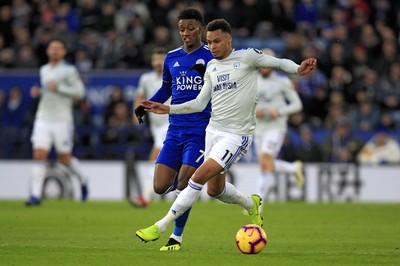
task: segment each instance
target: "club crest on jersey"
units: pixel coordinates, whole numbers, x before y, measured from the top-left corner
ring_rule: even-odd
[[[234,69],[239,69],[240,67],[240,62],[234,62],[233,65]]]
[[[180,71],[180,75],[182,76],[186,76],[187,71]]]
[[[196,62],[196,64],[201,64],[205,65],[205,60],[201,59],[198,59]]]
[[[215,66],[212,71],[212,72],[216,72],[217,70],[217,68]]]

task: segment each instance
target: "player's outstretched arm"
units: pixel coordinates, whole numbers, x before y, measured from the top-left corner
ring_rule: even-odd
[[[298,74],[303,75],[307,74],[316,68],[317,64],[317,59],[313,58],[309,58],[304,60],[303,60],[300,66],[297,70]]]
[[[147,100],[143,100],[140,104],[144,107],[144,110],[150,112],[158,114],[169,114],[170,108],[168,105],[165,105],[160,103]]]

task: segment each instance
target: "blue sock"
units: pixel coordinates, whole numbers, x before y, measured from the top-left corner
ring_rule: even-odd
[[[174,229],[173,233],[174,235],[179,237],[182,236],[184,229],[185,226],[189,216],[191,208],[186,211],[179,217],[175,220]]]

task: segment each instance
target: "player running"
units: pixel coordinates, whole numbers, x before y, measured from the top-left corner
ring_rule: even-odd
[[[296,182],[299,187],[303,186],[304,182],[304,177],[302,171],[302,163],[298,161],[292,163],[276,159],[277,156],[282,146],[283,141],[287,131],[287,124],[288,116],[302,110],[302,104],[300,98],[295,90],[292,82],[288,77],[278,73],[270,68],[262,68],[258,77],[258,102],[256,110],[257,125],[255,131],[255,142],[259,158],[261,173],[258,180],[258,194],[262,197],[267,196],[268,184],[273,178],[273,172],[282,172],[294,174],[296,178]],[[275,56],[273,51],[269,49],[265,49],[261,52],[268,55]]]
[[[41,201],[43,183],[46,173],[46,162],[50,148],[54,145],[56,150],[59,162],[63,165],[69,173],[78,177],[81,185],[81,200],[85,201],[88,196],[87,180],[82,174],[79,161],[71,154],[73,146],[73,133],[74,129],[72,109],[73,109],[73,99],[78,99],[84,97],[84,86],[75,67],[64,61],[64,58],[67,52],[65,43],[60,39],[54,39],[48,44],[47,53],[50,62],[40,68],[40,76],[41,88],[34,86],[31,91],[32,96],[41,96],[34,123],[31,139],[33,146],[33,153],[34,161],[30,184],[30,197],[26,203],[27,206],[39,205]]]
[[[169,119],[169,127],[165,141],[156,162],[154,174],[154,191],[159,194],[165,194],[176,189],[177,195],[186,187],[190,178],[203,161],[205,147],[205,129],[209,121],[211,108],[210,103],[206,103],[206,107],[193,114],[183,115],[170,114]],[[178,16],[178,29],[183,42],[183,46],[169,52],[164,59],[162,86],[150,100],[156,102],[163,103],[171,97],[172,104],[180,104],[195,99],[203,88],[203,75],[202,70],[212,58],[211,54],[207,46],[201,42],[203,26],[203,16],[199,11],[193,8],[185,8]],[[174,230],[167,244],[160,249],[161,251],[180,250],[184,228],[188,218],[190,207],[175,222]],[[144,116],[143,106],[139,106],[135,110],[136,116]]]
[[[261,199],[258,195],[246,196],[225,180],[225,172],[244,155],[249,148],[256,125],[255,111],[257,102],[257,77],[259,68],[277,68],[289,73],[294,73],[302,75],[307,74],[316,67],[316,59],[312,58],[306,59],[299,65],[290,60],[277,58],[266,55],[256,49],[236,50],[232,49],[232,42],[231,27],[225,19],[218,19],[210,22],[207,26],[207,43],[215,60],[209,62],[204,78],[205,82],[202,90],[196,99],[182,104],[174,104],[167,106],[159,103],[148,101],[142,102],[147,111],[162,114],[184,114],[196,112],[203,110],[211,99],[212,105],[212,115],[206,130],[206,142],[205,161],[195,172],[189,181],[187,186],[178,196],[165,216],[150,227],[136,231],[136,235],[145,242],[157,240],[166,229],[170,223],[179,217],[197,201],[199,197],[204,184],[208,182],[208,194],[224,202],[237,204],[243,207],[249,213],[252,223],[262,226],[262,217],[259,211]]]

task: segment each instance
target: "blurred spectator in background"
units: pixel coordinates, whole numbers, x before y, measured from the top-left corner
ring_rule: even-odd
[[[93,67],[93,63],[88,57],[87,52],[82,49],[76,51],[74,60],[76,68],[77,68],[79,72],[86,72],[90,71]]]
[[[321,126],[327,114],[326,106],[327,104],[329,95],[328,94],[327,80],[325,76],[322,71],[317,68],[314,71],[307,75],[302,76],[298,77],[297,81],[298,91],[304,107],[304,112],[307,116],[306,120],[310,121],[313,125],[317,126]]]
[[[29,4],[24,0],[13,0],[11,8],[14,21],[13,22],[14,25],[19,25],[24,27],[28,27],[30,20],[31,11],[32,11],[30,4]]]
[[[288,32],[283,34],[283,37],[285,41],[286,45],[286,46],[283,51],[282,56],[282,57],[287,58],[289,58],[297,62],[301,62],[303,58],[302,56],[302,52],[304,43],[303,37],[300,33],[294,32]]]
[[[394,63],[398,62],[399,58],[399,55],[397,51],[398,50],[397,45],[395,41],[385,41],[387,42],[383,42],[382,47],[382,56],[381,56],[375,60],[374,61],[374,67],[378,72],[379,76],[388,76],[390,73],[390,66]]]
[[[153,30],[153,38],[151,42],[147,43],[143,49],[143,59],[146,66],[150,66],[151,64],[151,57],[152,51],[158,47],[162,47],[168,51],[173,49],[179,45],[172,44],[171,41],[171,35],[170,30],[168,27],[164,26],[156,26]]]
[[[12,87],[9,92],[5,100],[3,108],[3,118],[2,122],[3,126],[7,131],[11,132],[10,137],[16,134],[18,130],[20,130],[23,124],[26,111],[27,107],[23,100],[22,90],[18,87]]]
[[[373,138],[369,140],[358,154],[357,158],[360,163],[365,164],[370,164],[374,165],[383,164],[396,164],[400,163],[400,146],[396,139],[390,137],[386,128],[381,127],[373,137]]]
[[[111,124],[110,119],[115,115],[116,105],[120,103],[122,103],[126,105],[128,104],[124,97],[122,89],[120,86],[115,85],[111,88],[110,95],[110,99],[105,108],[104,113],[104,123],[107,124]]]
[[[377,72],[373,69],[367,69],[364,75],[361,80],[356,80],[350,87],[348,93],[348,100],[349,104],[356,105],[360,102],[368,100],[369,101],[374,101],[376,104],[376,97],[379,86],[378,81],[378,76]]]
[[[326,138],[322,144],[323,160],[324,162],[339,163],[347,163],[356,162],[356,156],[361,149],[363,144],[363,142],[354,137],[349,124],[348,120],[344,117],[340,117],[336,122],[334,126],[330,135]]]
[[[120,60],[122,57],[122,50],[124,42],[123,38],[119,35],[117,31],[113,30],[109,30],[106,34],[106,35],[105,39],[101,42],[101,52],[99,60],[96,65],[97,67],[106,68],[116,68],[119,64]]]
[[[168,12],[173,6],[173,1],[171,0],[151,0],[149,6],[151,19],[153,26],[157,27],[158,26],[165,26],[169,25],[169,23],[167,17]]]
[[[81,36],[80,41],[78,45],[79,49],[83,50],[91,61],[93,65],[94,66],[98,66],[98,61],[102,52],[102,48],[100,42],[100,35],[93,31],[87,31],[89,32],[84,31],[80,36]]]
[[[123,44],[121,56],[122,60],[119,62],[118,67],[121,68],[132,68],[143,67],[143,59],[141,53],[142,47],[138,45],[134,42],[134,38],[129,38],[131,39],[126,39],[124,43]]]
[[[380,40],[375,30],[372,25],[368,24],[364,24],[361,28],[361,35],[359,39],[355,42],[359,43],[364,46],[367,50],[368,55],[373,58],[379,58],[380,54],[380,44],[381,46]]]
[[[300,138],[299,142],[295,147],[294,154],[295,152],[295,157],[303,162],[322,162],[322,152],[318,143],[315,141],[313,131],[310,125],[304,124],[300,127],[299,134],[300,132]]]
[[[4,40],[4,47],[8,47],[13,43],[13,39],[14,40],[12,31],[13,19],[11,8],[9,5],[5,5],[0,7],[0,34],[3,36]]]
[[[14,68],[15,66],[15,54],[13,49],[11,48],[7,48],[0,51],[0,67],[3,68]]]
[[[296,5],[295,16],[295,22],[298,28],[304,32],[310,31],[314,30],[314,26],[316,23],[318,18],[319,12],[316,2],[317,1],[311,0],[300,0],[298,4]]]
[[[101,18],[97,24],[96,26],[96,30],[102,34],[115,29],[115,6],[113,3],[109,2],[103,2],[101,6]]]
[[[116,145],[107,150],[107,146],[105,152],[105,159],[123,159],[125,155],[125,152],[129,143],[137,140],[135,132],[131,126],[132,125],[129,105],[125,102],[119,102],[114,105],[113,113],[108,120],[106,124],[105,129],[102,136],[102,143],[108,145],[106,144],[116,144]]]
[[[262,18],[266,20],[272,29],[275,36],[279,36],[283,32],[294,32],[296,28],[294,20],[293,0],[283,0],[285,1],[277,0],[270,0],[265,3],[266,7],[262,9]],[[292,60],[296,60],[296,58],[291,58]]]
[[[253,34],[256,28],[258,23],[263,20],[262,12],[265,7],[262,5],[260,1],[254,0],[241,0],[241,4],[238,13],[236,35],[239,37],[249,37],[253,36]]]
[[[390,65],[389,74],[388,76],[383,76],[379,79],[379,83],[377,91],[377,99],[380,106],[382,108],[388,109],[394,111],[400,109],[400,63],[397,62]]]
[[[53,19],[56,24],[59,22],[65,22],[67,31],[72,32],[76,32],[78,31],[80,27],[80,23],[79,16],[77,12],[71,8],[71,4],[68,2],[61,2],[59,6],[56,11],[55,15]],[[100,21],[102,21],[106,19],[104,15]]]
[[[131,24],[133,20],[140,19],[144,25],[147,25],[150,21],[149,22],[150,16],[150,12],[147,5],[143,2],[134,0],[122,0],[120,4],[120,8],[116,11],[115,18],[115,22],[116,30],[121,33],[126,33]]]
[[[353,132],[371,132],[376,129],[379,123],[380,113],[378,108],[370,101],[361,101],[355,110],[350,113],[350,119],[351,127]]]
[[[342,117],[346,114],[347,106],[348,108],[346,101],[345,103],[344,95],[339,91],[334,91],[330,93],[329,97],[329,101],[326,105],[327,115],[324,119],[324,122],[323,127],[328,128],[333,128],[338,118]]]
[[[349,92],[349,88],[351,84],[352,80],[352,76],[349,71],[348,71],[342,66],[336,66],[332,68],[328,82],[328,86],[329,90],[330,93],[334,92],[338,92],[344,95],[345,100],[348,101],[351,97],[352,96],[348,94]]]
[[[21,68],[37,68],[39,65],[39,63],[34,53],[33,49],[28,45],[24,45],[26,46],[21,47],[17,55],[16,56],[17,60],[16,61],[15,66]]]
[[[236,34],[237,26],[239,22],[238,19],[238,14],[239,10],[235,5],[235,4],[234,0],[215,0],[217,1],[213,1],[213,5],[210,5],[208,9],[205,14],[205,22],[210,21],[214,19],[224,19],[228,21],[231,25],[233,34]]]
[[[365,48],[361,45],[358,44],[353,46],[352,51],[351,62],[349,71],[350,71],[352,75],[355,82],[359,82],[362,80],[370,66],[369,58]]]
[[[98,4],[97,0],[83,0],[79,2],[81,3],[80,10],[80,29],[82,30],[86,29],[87,30],[95,30],[99,22],[102,18],[101,10],[98,6]]]

